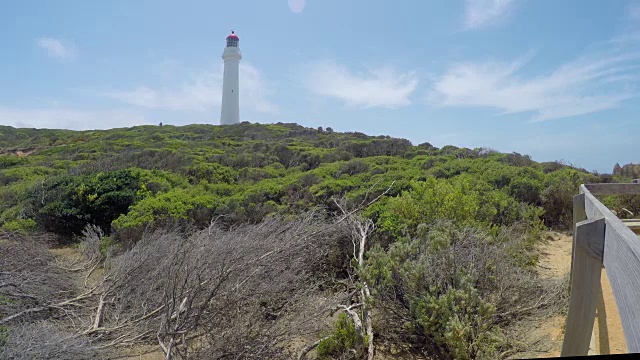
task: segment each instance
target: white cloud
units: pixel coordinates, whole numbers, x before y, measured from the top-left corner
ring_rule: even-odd
[[[514,3],[514,0],[466,0],[463,24],[463,30],[469,30],[478,29],[489,25],[502,18],[508,14]]]
[[[365,108],[379,107],[396,108],[412,104],[409,97],[415,91],[418,81],[418,76],[413,72],[402,73],[390,67],[371,69],[362,73],[354,73],[344,66],[328,61],[323,61],[312,64],[305,80],[305,84],[308,90],[318,95],[340,99],[350,105]]]
[[[591,113],[618,107],[622,101],[638,96],[634,88],[638,81],[637,71],[640,66],[636,62],[640,58],[640,54],[610,54],[580,58],[559,67],[550,73],[542,76],[526,78],[522,70],[533,56],[529,55],[512,62],[472,62],[456,64],[437,80],[428,98],[429,102],[443,106],[487,107],[498,109],[505,113],[516,113],[531,112],[535,121],[549,120]]]
[[[291,11],[295,13],[300,13],[304,10],[305,6],[305,0],[288,0],[288,3],[290,10]]]
[[[179,111],[191,111],[204,112],[220,106],[222,93],[222,67],[218,72],[208,71],[202,71],[180,85],[154,88],[145,85],[129,90],[105,92],[106,96],[135,106],[152,109],[163,109]],[[240,64],[240,99],[241,107],[251,109],[261,113],[277,113],[278,109],[268,98],[270,92],[262,75],[258,69],[249,64]]]
[[[76,47],[72,44],[68,42],[64,42],[64,43],[60,40],[53,38],[43,37],[38,39],[36,43],[40,48],[44,49],[49,57],[57,60],[68,61],[75,60],[77,57],[77,52]]]
[[[272,92],[263,77],[260,71],[255,67],[248,64],[240,64],[240,104],[261,113],[268,114],[277,114],[279,110],[277,106],[268,99]],[[219,101],[221,101],[221,97],[218,97]]]
[[[128,127],[136,125],[150,124],[150,121],[145,118],[145,116],[139,113],[125,110],[84,110],[52,108],[13,108],[0,106],[0,124],[16,127],[69,129],[78,130],[106,129],[120,127]]]

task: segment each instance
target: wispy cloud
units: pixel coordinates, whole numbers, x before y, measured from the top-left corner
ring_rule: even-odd
[[[77,49],[72,43],[65,41],[64,42],[58,39],[47,37],[41,37],[36,42],[37,46],[45,50],[50,58],[63,61],[69,61],[77,59]]]
[[[317,95],[339,99],[353,106],[365,108],[379,107],[396,108],[412,104],[409,98],[414,91],[418,83],[418,76],[413,72],[400,72],[390,67],[377,68],[358,73],[354,73],[346,67],[331,61],[322,61],[310,65],[305,81],[306,88]]]
[[[240,64],[240,102],[249,108],[261,113],[268,114],[276,114],[280,111],[275,104],[268,99],[273,92],[259,70],[255,67],[248,64]]]
[[[492,24],[506,16],[514,5],[514,0],[466,0],[463,23],[463,30],[469,30],[478,29]]]
[[[112,98],[135,106],[153,109],[204,111],[213,106],[219,106],[221,97],[221,82],[218,76],[213,74],[204,74],[191,82],[175,87],[154,88],[143,85],[130,90],[106,92],[105,95]]]
[[[470,62],[457,64],[451,67],[436,82],[428,98],[430,103],[443,106],[487,107],[498,109],[505,113],[515,113],[532,112],[534,121],[550,120],[586,114],[618,107],[623,101],[637,96],[636,86],[640,79],[636,73],[640,67],[637,62],[640,58],[640,53],[615,54],[609,53],[603,55],[582,57],[558,67],[549,74],[527,78],[522,70],[532,58],[531,54],[510,62]]]
[[[208,111],[215,107],[219,107],[221,103],[222,89],[222,68],[218,71],[201,71],[179,85],[160,87],[154,87],[142,85],[130,90],[104,92],[105,96],[136,106],[151,109],[163,109],[181,111],[195,111],[199,112]],[[277,113],[278,109],[268,98],[270,91],[260,71],[250,64],[240,64],[240,93],[242,106],[263,113]]]
[[[137,125],[148,124],[151,122],[140,113],[126,110],[87,110],[52,108],[20,108],[4,107],[0,106],[0,124],[17,127],[36,128],[58,128],[78,130],[105,129],[120,127],[127,127]]]

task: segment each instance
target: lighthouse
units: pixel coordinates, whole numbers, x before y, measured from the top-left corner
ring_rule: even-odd
[[[242,55],[238,45],[239,39],[233,30],[230,35],[226,39],[226,46],[223,52],[222,58],[224,61],[223,84],[220,125],[224,125],[239,124],[239,63],[242,58]]]

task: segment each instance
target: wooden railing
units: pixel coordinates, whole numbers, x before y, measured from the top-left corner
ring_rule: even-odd
[[[640,183],[629,184],[589,184],[580,186],[580,194],[574,197],[573,212],[574,225],[569,307],[561,356],[587,355],[589,351],[599,297],[602,297],[601,279],[602,267],[606,270],[620,318],[628,352],[640,352],[640,238],[620,219],[593,195],[625,195],[640,194]]]

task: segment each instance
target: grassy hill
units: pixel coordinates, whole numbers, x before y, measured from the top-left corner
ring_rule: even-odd
[[[189,222],[199,227],[206,226],[213,217],[224,214],[226,223],[257,222],[272,213],[297,213],[318,204],[336,210],[332,197],[345,195],[356,202],[368,192],[379,193],[395,181],[381,205],[370,211],[385,231],[398,235],[406,221],[387,218],[384,208],[395,203],[387,200],[423,187],[457,193],[472,202],[469,208],[441,208],[436,211],[406,214],[405,220],[414,224],[445,216],[454,219],[473,219],[487,224],[506,225],[522,219],[540,206],[545,213],[536,213],[550,226],[566,223],[571,208],[562,196],[574,191],[581,182],[599,180],[591,174],[555,163],[537,163],[520,154],[503,154],[484,149],[468,149],[449,146],[438,149],[427,143],[415,146],[403,139],[305,128],[292,124],[262,125],[245,123],[232,127],[200,125],[182,126],[148,126],[100,131],[35,130],[0,127],[0,194],[0,226],[9,231],[32,230],[38,229],[52,231],[64,238],[79,234],[86,223],[94,223],[115,235],[139,238],[141,228],[177,222]],[[418,206],[427,207],[433,199],[428,195]],[[30,153],[19,157],[15,152]]]
[[[68,268],[49,273],[68,291],[82,297],[84,312],[38,288],[25,296],[0,289],[0,326],[33,307],[53,312],[50,317],[35,317],[0,332],[0,354],[15,354],[31,346],[17,340],[38,329],[26,327],[40,320],[60,331],[80,334],[85,343],[67,344],[65,357],[105,356],[103,344],[171,344],[170,353],[188,350],[205,358],[224,357],[225,352],[242,351],[242,357],[290,358],[286,344],[323,338],[315,350],[320,358],[361,356],[349,351],[371,338],[379,350],[387,344],[440,358],[492,357],[516,350],[508,340],[520,320],[546,311],[557,311],[566,294],[558,286],[537,278],[535,245],[547,227],[567,227],[571,221],[572,198],[580,183],[610,181],[612,176],[598,175],[555,162],[537,163],[525,155],[451,146],[437,148],[427,143],[414,145],[405,139],[305,128],[295,124],[241,124],[233,126],[147,126],[99,131],[81,131],[21,129],[0,126],[0,233],[9,240],[0,250],[17,254],[2,267],[7,270],[33,255],[25,239],[54,236],[59,243],[71,244],[81,252],[85,287],[76,289]],[[319,318],[319,313],[307,313],[320,298],[351,304],[331,329],[319,325],[311,330],[301,318]],[[355,314],[366,320],[372,307],[376,316],[370,335],[360,338],[352,320]],[[97,266],[106,274],[90,292],[87,283]],[[58,320],[64,314],[87,319],[84,327]],[[609,205],[633,207],[623,199],[611,198]],[[211,272],[225,264],[216,287]],[[198,338],[197,346],[178,336],[180,332]],[[225,311],[239,303],[248,313]],[[41,273],[57,262],[49,258]],[[103,322],[115,329],[105,333]],[[252,291],[239,293],[240,284]],[[32,304],[31,298],[51,305]],[[24,276],[17,270],[6,276]],[[210,335],[225,332],[226,339]],[[372,293],[358,292],[366,286]]]

